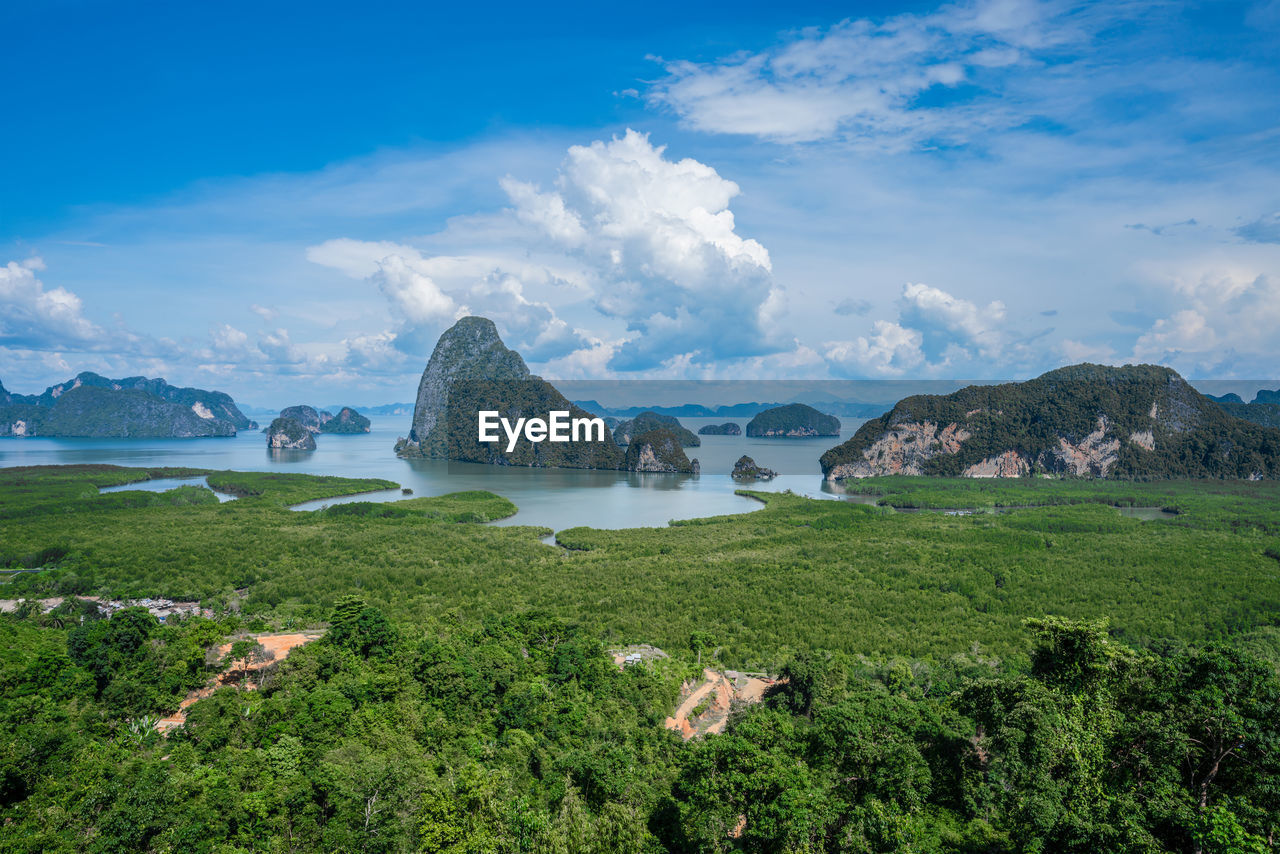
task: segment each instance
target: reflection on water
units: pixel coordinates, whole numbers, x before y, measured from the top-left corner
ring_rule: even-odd
[[[848,494],[822,480],[818,460],[824,451],[849,437],[861,422],[844,418],[840,439],[753,439],[742,436],[703,436],[701,447],[688,449],[689,456],[700,458],[701,476],[562,469],[538,469],[396,458],[391,450],[397,437],[407,432],[407,417],[372,417],[372,433],[353,436],[320,434],[315,451],[268,451],[261,432],[245,432],[233,438],[142,440],[112,439],[0,439],[0,466],[94,463],[144,467],[181,466],[219,470],[279,471],[388,479],[414,490],[408,497],[398,489],[311,502],[298,509],[311,509],[351,501],[384,501],[470,490],[488,490],[510,499],[519,509],[516,515],[495,524],[540,526],[558,530],[579,526],[606,528],[664,526],[670,520],[750,512],[762,506],[734,490],[791,491],[801,495],[875,505],[879,496]],[[735,482],[727,475],[743,453],[782,474],[768,482]],[[1161,519],[1173,516],[1159,508],[1118,508],[1123,515],[1141,519]],[[203,483],[201,478],[128,484],[125,489],[156,489],[159,484]],[[746,419],[685,419],[681,423],[695,431],[704,424],[735,420],[745,426]]]
[[[193,478],[160,478],[120,485],[100,488],[99,492],[103,494],[107,493],[127,491],[141,491],[164,492],[183,486],[199,486],[212,491],[221,503],[235,500],[237,496],[222,493],[212,489],[209,485],[206,477],[195,477]]]
[[[859,421],[847,419],[840,439],[749,439],[744,436],[704,436],[700,447],[689,449],[689,456],[700,458],[702,474],[698,476],[492,466],[441,461],[397,459],[392,451],[396,438],[408,432],[408,417],[374,416],[369,435],[318,435],[316,451],[269,451],[262,433],[253,430],[230,438],[144,440],[110,439],[0,439],[0,466],[97,463],[141,467],[181,466],[219,470],[278,471],[387,479],[412,489],[414,498],[467,490],[488,490],[510,499],[519,509],[517,515],[496,524],[538,525],[556,530],[579,526],[606,528],[665,526],[669,520],[748,512],[760,508],[760,503],[734,494],[736,489],[787,490],[814,497],[836,497],[825,491],[818,462],[821,453],[851,435]],[[736,459],[744,453],[784,474],[770,482],[736,483],[728,476]],[[326,499],[321,505],[353,500],[397,500],[406,497],[397,490],[344,499]],[[727,419],[681,419],[690,429]]]

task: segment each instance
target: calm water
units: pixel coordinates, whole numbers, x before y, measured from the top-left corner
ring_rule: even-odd
[[[823,452],[850,437],[862,420],[844,419],[840,438],[786,439],[749,439],[744,436],[702,436],[702,447],[688,449],[689,456],[700,459],[702,473],[699,477],[560,469],[537,469],[397,459],[391,450],[397,437],[407,434],[410,419],[399,416],[371,417],[372,433],[354,436],[320,435],[314,452],[269,452],[261,432],[244,432],[233,438],[166,440],[0,438],[0,466],[100,463],[128,466],[186,466],[221,470],[278,471],[389,479],[413,490],[415,497],[481,488],[505,496],[519,507],[518,515],[498,524],[534,524],[558,530],[583,525],[601,528],[664,526],[671,520],[758,510],[760,503],[732,494],[740,486],[727,475],[743,453],[783,474],[771,481],[752,484],[755,489],[777,491],[787,489],[814,497],[836,497],[825,491],[818,460]],[[680,421],[691,430],[727,419],[685,418]],[[395,490],[361,499],[393,500],[403,497]],[[743,427],[748,419],[734,419]]]

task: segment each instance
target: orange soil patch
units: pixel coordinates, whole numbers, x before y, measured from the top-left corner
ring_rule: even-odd
[[[721,672],[706,668],[703,672],[703,680],[696,685],[686,684],[681,691],[684,697],[672,716],[667,718],[663,724],[666,728],[680,733],[684,740],[688,740],[699,734],[717,734],[723,731],[734,703],[747,704],[760,702],[768,688],[777,682],[773,679],[752,677],[731,671]],[[709,698],[709,703],[706,709],[695,717],[691,717],[695,708]]]
[[[214,679],[214,683],[191,692],[180,703],[179,708],[174,714],[159,720],[154,727],[161,732],[166,732],[185,723],[188,708],[199,700],[212,695],[217,689],[226,685],[235,685],[246,690],[254,690],[256,686],[246,679],[241,687],[238,679],[246,672],[257,672],[285,659],[293,649],[322,637],[322,632],[261,635],[251,638],[275,655],[271,660],[256,662],[245,667],[243,660],[234,661]],[[232,644],[228,643],[218,647],[217,655],[220,660],[230,652]]]

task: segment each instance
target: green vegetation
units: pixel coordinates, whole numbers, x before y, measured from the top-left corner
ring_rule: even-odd
[[[746,436],[751,437],[792,437],[839,436],[840,422],[838,418],[825,414],[810,406],[797,403],[766,409],[752,418],[746,427]]]
[[[337,414],[320,425],[320,432],[328,434],[358,434],[370,432],[371,424],[369,419],[350,407],[342,407]]]
[[[1280,428],[1280,404],[1271,403],[1218,402],[1218,405],[1229,415],[1267,427]]]
[[[72,598],[47,615],[27,604],[0,620],[0,809],[4,849],[23,852],[578,851],[1261,852],[1273,851],[1280,825],[1280,624],[1280,484],[1230,481],[1135,483],[884,478],[855,485],[901,507],[1048,506],[961,517],[760,492],[757,513],[681,522],[668,529],[561,531],[559,549],[538,542],[545,529],[473,525],[514,512],[505,498],[474,492],[385,504],[361,502],[296,513],[287,504],[387,486],[385,482],[260,473],[210,472],[210,484],[245,496],[231,503],[175,504],[149,492],[98,495],[97,486],[177,473],[96,466],[0,470],[0,522],[6,554],[53,568],[8,582],[9,598],[64,593],[200,598],[220,616],[161,624],[136,607],[99,620],[96,608]],[[724,734],[686,743],[662,727],[683,680],[712,658],[720,665],[784,676],[763,703],[733,715]],[[257,691],[222,689],[191,707],[186,726],[160,737],[151,724],[223,665],[207,652],[221,641],[243,641],[231,654],[261,654],[237,629],[324,624],[329,633],[248,681]],[[651,641],[675,657],[619,670],[602,648]],[[1125,518],[1111,504],[1172,507],[1178,517],[1149,523]]]
[[[286,508],[301,501],[394,486],[386,482],[267,473],[213,473],[211,486],[246,496],[227,504],[132,506],[122,501],[151,493],[99,495],[87,478],[117,481],[128,475],[117,469],[83,471],[0,469],[0,509],[5,553],[18,564],[54,547],[62,553],[55,570],[10,581],[16,595],[94,593],[223,601],[247,586],[246,609],[276,622],[320,620],[338,597],[355,590],[397,622],[418,622],[454,609],[473,619],[532,608],[592,626],[606,643],[650,642],[667,649],[684,648],[694,629],[713,632],[726,667],[776,669],[794,649],[821,648],[874,657],[944,658],[975,643],[1003,658],[1020,654],[1022,618],[1051,612],[1076,619],[1109,618],[1118,637],[1142,647],[1167,637],[1199,642],[1272,626],[1280,604],[1275,537],[1280,531],[1280,485],[1268,482],[1098,483],[1034,480],[988,481],[899,478],[861,482],[907,504],[949,506],[1058,504],[992,515],[958,516],[915,513],[772,493],[750,493],[766,504],[757,513],[680,522],[670,529],[566,530],[557,535],[563,550],[541,543],[546,529],[455,524],[452,519],[501,518],[513,510],[505,499],[478,493],[301,513]],[[1121,517],[1111,503],[1169,507],[1180,512],[1175,519],[1147,522]],[[34,496],[44,471],[56,501]],[[11,489],[23,496],[6,504]]]
[[[239,411],[233,400],[224,393],[171,386],[162,379],[149,379],[139,376],[115,380],[90,372],[83,372],[70,381],[49,388],[41,395],[10,394],[0,384],[0,435],[153,438],[184,438],[200,436],[229,436],[255,425]]]
[[[299,421],[291,417],[282,416],[274,419],[266,430],[268,447],[274,449],[299,450],[313,450],[317,447],[312,433]]]
[[[741,435],[742,431],[740,426],[735,422],[725,422],[718,425],[705,425],[698,430],[698,435]]]
[[[629,471],[653,472],[698,473],[697,460],[691,462],[684,452],[679,434],[665,428],[656,428],[633,437],[626,453],[624,467]]]
[[[634,438],[654,430],[666,430],[676,435],[682,447],[699,447],[701,443],[697,435],[683,426],[675,416],[656,413],[652,411],[643,411],[632,419],[621,421],[614,430],[614,440],[619,445],[625,447],[631,444]]]

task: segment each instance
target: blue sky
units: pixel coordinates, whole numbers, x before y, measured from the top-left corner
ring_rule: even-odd
[[[470,11],[417,4],[176,4],[49,2],[0,9],[6,126],[0,145],[0,379],[10,390],[33,391],[85,369],[223,389],[250,403],[409,400],[436,336],[463,312],[482,313],[548,378],[1026,377],[1071,361],[1159,361],[1196,378],[1276,377],[1280,309],[1280,3],[1047,2],[988,0],[956,3],[770,4],[496,4]]]

